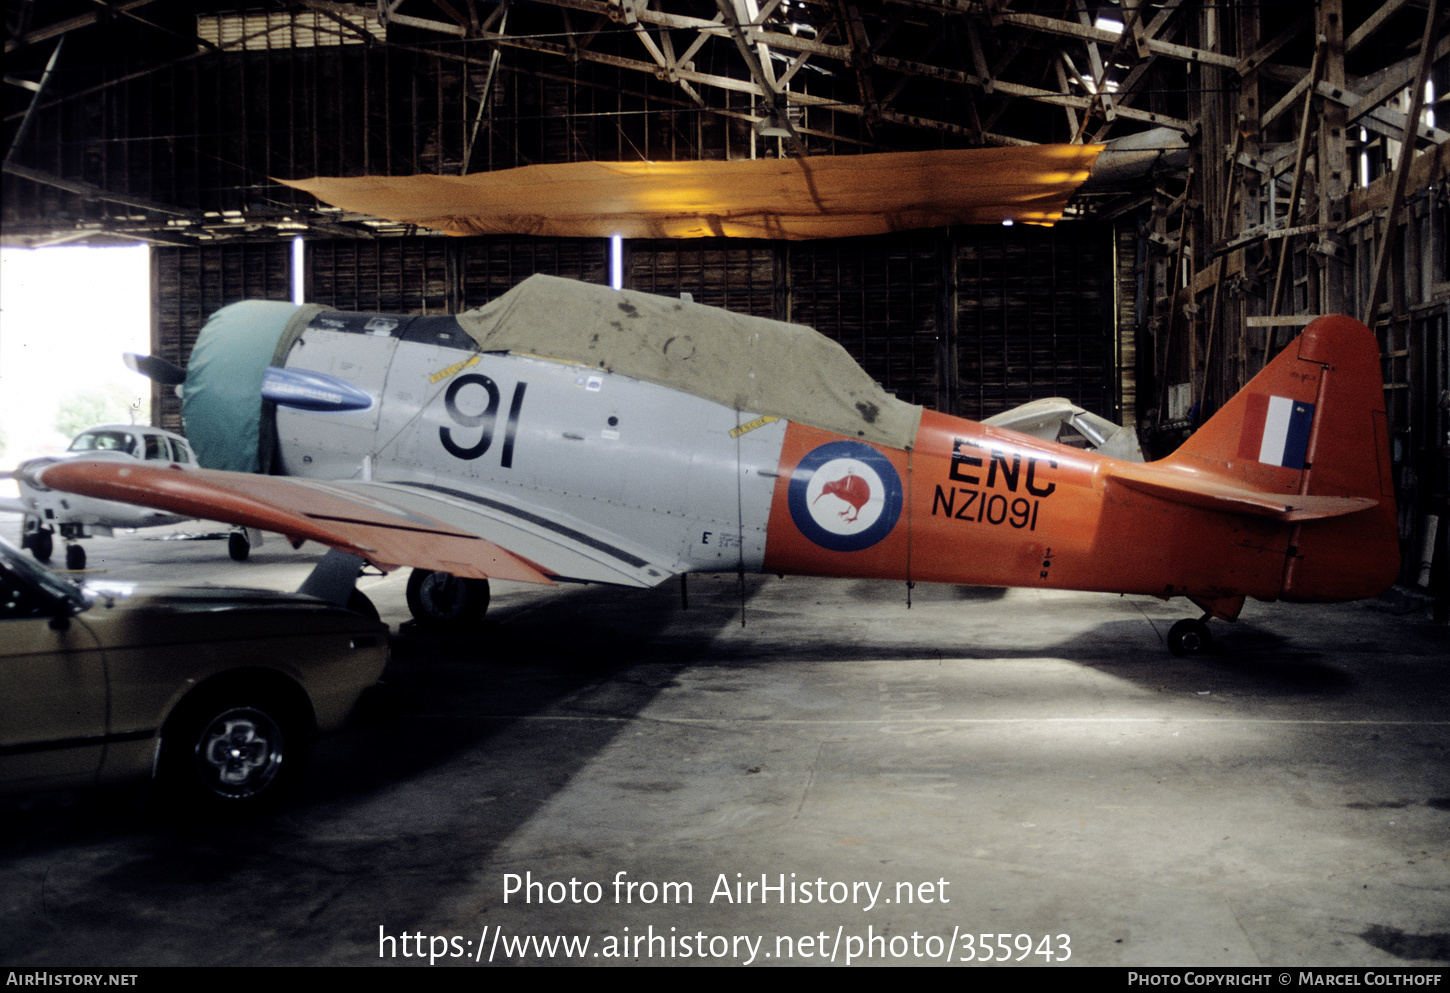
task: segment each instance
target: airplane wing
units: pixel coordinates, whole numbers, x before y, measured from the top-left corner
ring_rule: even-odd
[[[1320,495],[1274,494],[1236,486],[1220,478],[1201,474],[1184,473],[1150,465],[1121,464],[1113,467],[1108,478],[1132,489],[1175,502],[1206,509],[1268,517],[1287,522],[1313,520],[1353,514],[1378,505],[1378,501],[1365,497]]]
[[[404,503],[391,488],[383,495],[378,485],[353,481],[329,482],[202,469],[184,471],[163,467],[94,460],[77,460],[49,466],[42,475],[45,485],[77,494],[150,506],[183,514],[280,533],[296,544],[311,539],[358,556],[387,571],[402,565],[447,572],[463,577],[504,579],[552,585],[551,571],[464,528],[440,520]]]

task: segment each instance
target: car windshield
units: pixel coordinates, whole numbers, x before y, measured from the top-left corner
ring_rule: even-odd
[[[12,544],[4,538],[0,538],[0,580],[7,586],[39,588],[53,597],[71,602],[77,610],[87,609],[93,600],[80,586],[60,576],[24,555]]]
[[[72,451],[117,451],[134,455],[136,444],[134,437],[128,432],[108,430],[94,430],[84,432],[76,437],[68,449]]]

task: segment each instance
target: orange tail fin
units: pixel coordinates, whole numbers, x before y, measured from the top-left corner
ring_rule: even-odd
[[[1295,522],[1280,595],[1287,600],[1314,601],[1356,599],[1377,595],[1395,581],[1400,562],[1389,444],[1378,344],[1372,332],[1360,322],[1344,316],[1324,316],[1310,323],[1302,334],[1165,462],[1266,494],[1362,499],[1366,510],[1325,519]]]

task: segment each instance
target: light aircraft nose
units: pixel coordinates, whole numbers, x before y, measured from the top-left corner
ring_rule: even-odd
[[[252,300],[232,304],[214,313],[202,329],[188,361],[182,395],[182,414],[188,439],[202,467],[247,472],[267,471],[271,453],[262,450],[270,441],[271,428],[263,425],[271,410],[264,408],[262,387],[268,368],[279,361],[317,307],[300,307],[288,302]]]
[[[41,474],[44,469],[58,462],[56,458],[43,457],[28,460],[19,464],[15,471],[15,478],[34,490],[44,492],[51,489],[41,481]]]

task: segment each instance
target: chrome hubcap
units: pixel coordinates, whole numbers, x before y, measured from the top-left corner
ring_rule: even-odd
[[[266,714],[250,709],[238,709],[219,716],[205,730],[198,744],[198,760],[204,772],[216,791],[231,796],[246,796],[261,790],[273,779],[282,763],[282,736],[279,728]]]

